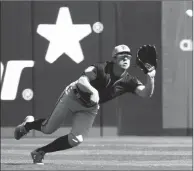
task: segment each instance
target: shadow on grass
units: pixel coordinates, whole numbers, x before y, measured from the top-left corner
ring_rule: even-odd
[[[24,165],[35,165],[32,163],[2,163],[2,165],[12,166],[17,165],[17,166]]]

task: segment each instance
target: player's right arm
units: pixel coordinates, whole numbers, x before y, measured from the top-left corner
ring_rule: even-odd
[[[78,79],[77,86],[80,90],[84,92],[92,94],[91,95],[91,100],[96,103],[100,102],[99,101],[99,96],[98,92],[90,83],[90,81],[95,80],[97,76],[96,68],[93,66],[88,67],[86,70],[85,70],[83,75]]]

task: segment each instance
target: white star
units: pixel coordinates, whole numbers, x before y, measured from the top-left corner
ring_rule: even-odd
[[[40,24],[37,29],[37,33],[38,33],[45,38],[50,41],[46,55],[45,60],[49,62],[49,63],[53,63],[55,61],[64,53],[69,56],[72,60],[78,63],[82,62],[84,60],[84,56],[79,41],[90,34],[91,32],[91,26],[88,24],[73,24],[69,9],[69,8],[65,7],[61,7],[59,10],[58,17],[56,23],[57,24]]]

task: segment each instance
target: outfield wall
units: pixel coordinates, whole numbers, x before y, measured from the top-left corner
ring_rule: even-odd
[[[158,51],[158,66],[157,70],[155,92],[152,98],[148,100],[142,99],[134,95],[128,94],[102,105],[94,123],[94,131],[98,136],[110,135],[190,135],[192,126],[192,58],[190,51],[183,52],[177,45],[185,36],[192,40],[189,17],[184,15],[185,10],[190,7],[189,1],[184,3],[176,2],[172,3],[166,2],[162,3],[158,1],[140,2],[142,1],[116,2],[41,2],[36,1],[32,2],[13,2],[1,2],[1,35],[0,39],[1,63],[1,126],[4,128],[11,128],[7,131],[3,129],[4,133],[8,132],[12,133],[12,127],[18,124],[27,115],[33,115],[37,118],[47,117],[53,109],[60,93],[68,84],[77,79],[87,66],[96,62],[100,62],[111,59],[111,53],[114,46],[120,44],[125,44],[129,45],[134,56],[140,45],[147,44],[155,44]],[[79,43],[68,47],[68,54],[62,54],[58,51],[50,49],[48,53],[49,41],[39,34],[50,36],[48,30],[44,30],[44,24],[55,24],[60,11],[71,16],[66,24],[72,19],[73,24],[79,24],[85,27],[82,32],[85,36],[80,42],[81,48],[79,48]],[[139,69],[135,67],[135,57],[134,57],[129,72],[133,75],[135,75],[145,84],[145,76]],[[64,122],[63,127],[68,129],[71,125],[72,116],[68,116]],[[19,65],[26,68],[22,70],[21,77],[17,79],[18,75],[14,67]],[[99,25],[93,25],[98,21],[102,23],[104,28],[102,32],[98,33],[100,29]],[[31,89],[34,95],[31,100],[29,91],[23,91],[26,89]],[[66,39],[71,42],[71,36]],[[40,134],[32,133],[37,136]],[[59,48],[58,44],[55,48]],[[82,61],[79,60],[83,57]]]

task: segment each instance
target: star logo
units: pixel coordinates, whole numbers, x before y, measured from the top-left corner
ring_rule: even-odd
[[[50,63],[54,62],[64,53],[71,58],[74,62],[79,63],[83,61],[84,57],[82,49],[80,43],[81,40],[87,36],[92,32],[90,24],[73,24],[69,9],[68,7],[60,7],[57,19],[56,24],[42,24],[38,25],[37,32],[39,34],[50,42],[46,53],[45,60]]]

